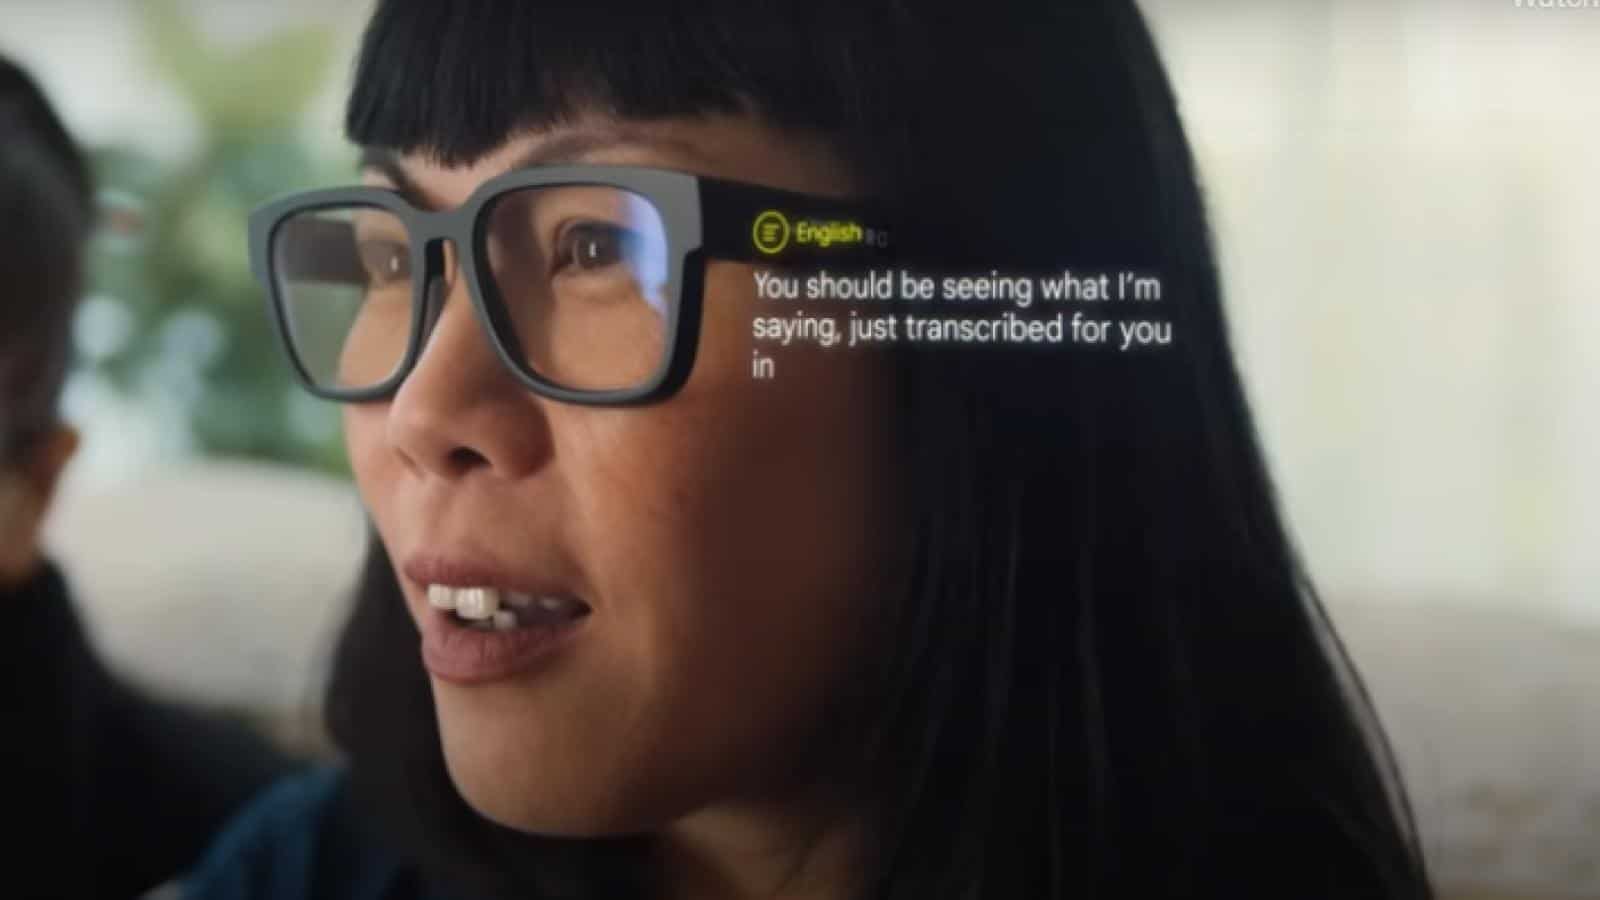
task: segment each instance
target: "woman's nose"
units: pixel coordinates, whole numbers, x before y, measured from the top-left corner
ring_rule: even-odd
[[[478,469],[501,478],[523,477],[546,463],[550,450],[550,425],[544,400],[522,385],[499,357],[475,310],[467,279],[461,276],[453,252],[445,253],[444,276],[430,286],[423,343],[417,361],[390,401],[386,430],[390,444],[416,471],[440,477],[459,478]]]

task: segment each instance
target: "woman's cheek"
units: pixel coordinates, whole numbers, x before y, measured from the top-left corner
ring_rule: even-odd
[[[342,410],[347,453],[357,488],[368,511],[376,519],[381,533],[384,522],[380,512],[382,496],[379,486],[392,481],[392,474],[385,471],[387,466],[382,447],[384,420],[383,408],[374,404],[346,404]]]
[[[567,460],[583,460],[584,471],[572,472],[592,573],[629,604],[655,607],[634,612],[660,621],[661,630],[681,638],[737,631],[745,644],[762,635],[760,653],[783,652],[784,636],[824,627],[831,620],[845,631],[873,562],[874,518],[882,507],[869,442],[880,439],[866,404],[875,393],[850,383],[850,362],[840,358],[837,369],[824,369],[772,392],[750,382],[747,373],[707,366],[668,404],[612,414],[613,429],[588,428],[589,446],[564,454]],[[737,654],[739,647],[718,647],[715,655]]]

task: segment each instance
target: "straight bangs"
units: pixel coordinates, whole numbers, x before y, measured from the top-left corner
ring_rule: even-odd
[[[727,114],[753,115],[772,127],[819,132],[852,145],[834,149],[866,169],[861,154],[872,146],[869,124],[885,121],[862,86],[906,70],[905,61],[891,58],[891,46],[905,46],[906,26],[883,12],[848,4],[695,3],[693,9],[673,3],[621,7],[609,3],[535,4],[512,0],[480,0],[470,3],[411,0],[381,4],[364,35],[346,115],[346,135],[358,145],[423,155],[448,167],[472,163],[516,134],[569,122],[589,111],[627,120]]]

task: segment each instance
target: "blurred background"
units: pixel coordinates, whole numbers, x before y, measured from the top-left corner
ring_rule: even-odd
[[[1520,7],[1515,1],[1143,0],[1177,87],[1207,189],[1240,361],[1295,536],[1324,598],[1368,681],[1401,760],[1439,882],[1451,897],[1600,897],[1600,466],[1600,303],[1600,208],[1600,9]],[[344,465],[337,411],[293,387],[245,264],[243,222],[250,207],[283,191],[350,181],[355,155],[340,141],[339,114],[366,3],[8,0],[0,12],[0,49],[32,70],[94,158],[108,211],[75,335],[81,362],[67,389],[68,415],[87,435],[51,525],[51,545],[81,592],[91,634],[116,668],[155,691],[250,715],[290,745],[318,747],[314,707],[339,609],[328,603],[353,576],[365,529]]]

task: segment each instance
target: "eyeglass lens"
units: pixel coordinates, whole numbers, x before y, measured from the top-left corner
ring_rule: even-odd
[[[574,390],[610,391],[640,386],[660,369],[667,351],[670,292],[667,236],[662,216],[646,198],[619,188],[589,185],[518,188],[494,198],[481,212],[485,226],[484,259],[478,269],[491,283],[509,333],[498,338],[533,373],[554,384]],[[376,205],[312,208],[289,216],[275,230],[270,255],[273,278],[294,353],[314,383],[324,388],[363,389],[387,382],[399,369],[413,340],[414,304],[420,293],[415,280],[425,275],[413,256],[421,252],[401,217]]]

